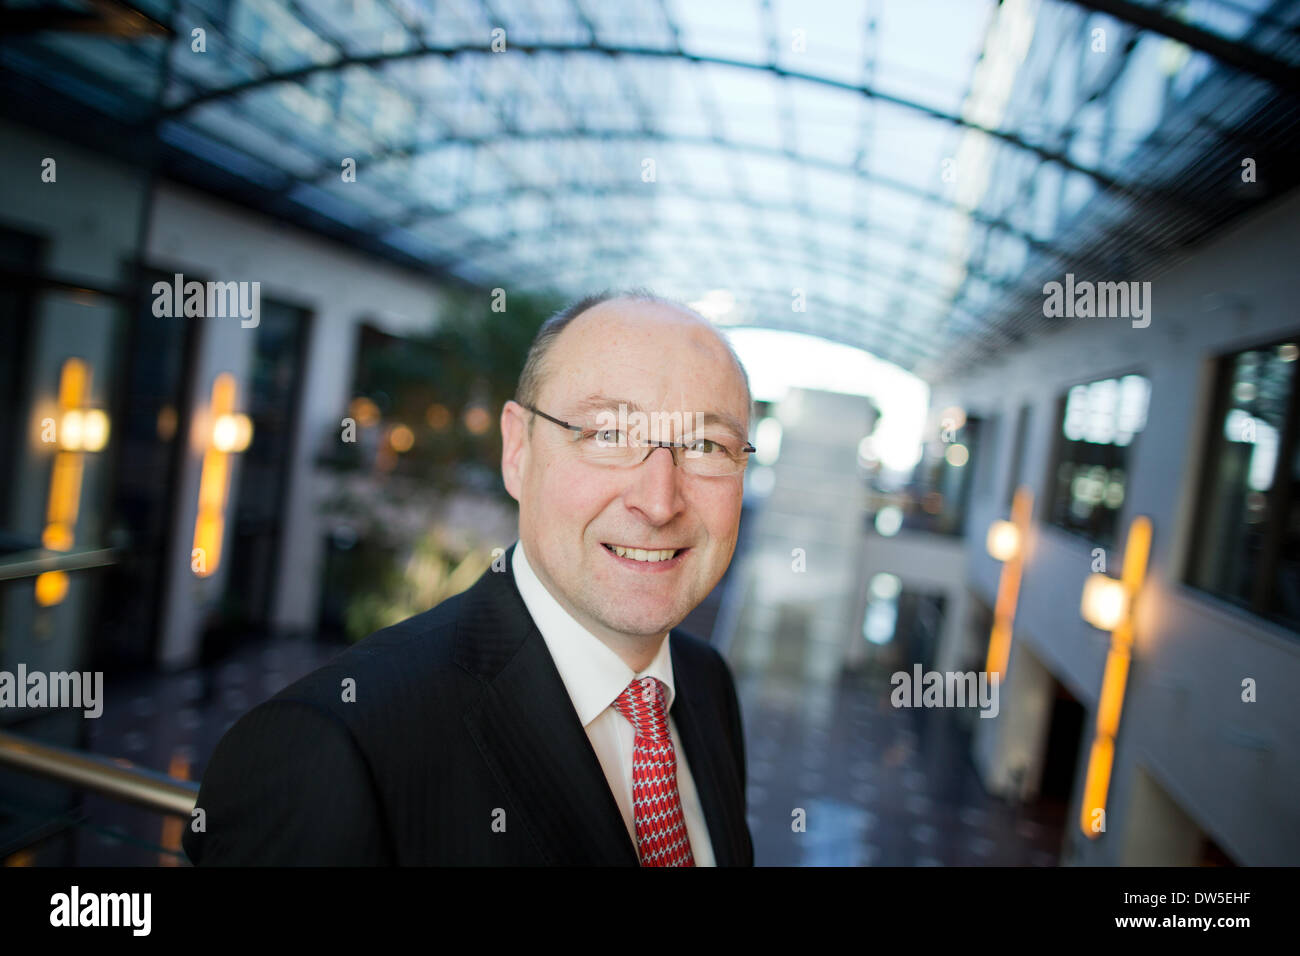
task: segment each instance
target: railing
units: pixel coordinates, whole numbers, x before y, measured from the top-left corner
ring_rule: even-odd
[[[175,865],[184,858],[179,849],[181,819],[190,820],[200,790],[197,783],[129,764],[126,760],[105,757],[41,742],[0,730],[0,768],[30,774],[165,815],[162,845],[147,841],[149,852],[157,852],[161,865]],[[116,554],[112,548],[89,548],[64,553],[27,545],[0,533],[0,582],[31,578],[48,571],[78,572],[115,564]],[[97,827],[80,814],[68,816],[42,808],[7,804],[7,809],[33,813],[45,821],[32,832],[46,836],[68,824],[88,827],[123,843],[141,843],[110,828]],[[17,852],[8,861],[22,858],[25,853]]]
[[[189,819],[195,806],[199,789],[198,783],[174,778],[162,773],[133,766],[127,763],[70,749],[37,742],[0,730],[0,767],[14,768],[85,789],[119,800],[156,811]]]
[[[36,576],[47,571],[78,571],[107,566],[116,562],[114,549],[84,549],[79,551],[61,552],[38,548],[9,554],[0,562],[0,582]]]

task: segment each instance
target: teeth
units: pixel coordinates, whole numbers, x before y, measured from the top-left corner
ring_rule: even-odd
[[[675,553],[675,549],[659,550],[651,550],[627,548],[613,544],[612,548],[617,555],[639,561],[656,562],[671,559]]]

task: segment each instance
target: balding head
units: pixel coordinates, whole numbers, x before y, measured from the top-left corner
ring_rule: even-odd
[[[560,334],[577,320],[609,304],[654,305],[657,309],[642,309],[628,314],[632,321],[654,321],[675,312],[711,333],[725,349],[743,384],[746,397],[746,430],[753,412],[753,399],[746,370],[727,339],[704,317],[684,303],[657,295],[645,289],[628,289],[619,291],[610,291],[589,295],[571,303],[546,320],[538,331],[530,347],[516,389],[515,400],[526,406],[537,406],[542,385],[550,370],[548,355]],[[531,420],[528,425],[530,432],[534,424]]]

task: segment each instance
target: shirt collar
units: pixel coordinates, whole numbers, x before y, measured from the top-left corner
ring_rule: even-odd
[[[663,683],[666,709],[670,711],[675,696],[669,638],[664,637],[654,658],[643,671],[636,673],[611,649],[575,620],[546,588],[529,564],[521,541],[516,541],[512,560],[512,569],[518,590],[554,661],[582,725],[586,727],[611,705],[633,680],[653,676]]]

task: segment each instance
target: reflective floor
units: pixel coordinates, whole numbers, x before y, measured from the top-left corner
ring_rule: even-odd
[[[1062,805],[1014,806],[986,795],[970,759],[969,734],[952,710],[894,709],[888,702],[888,685],[873,688],[849,674],[838,686],[821,690],[794,682],[752,677],[738,679],[748,749],[750,822],[757,865],[822,866],[1057,865],[1066,808]]]

